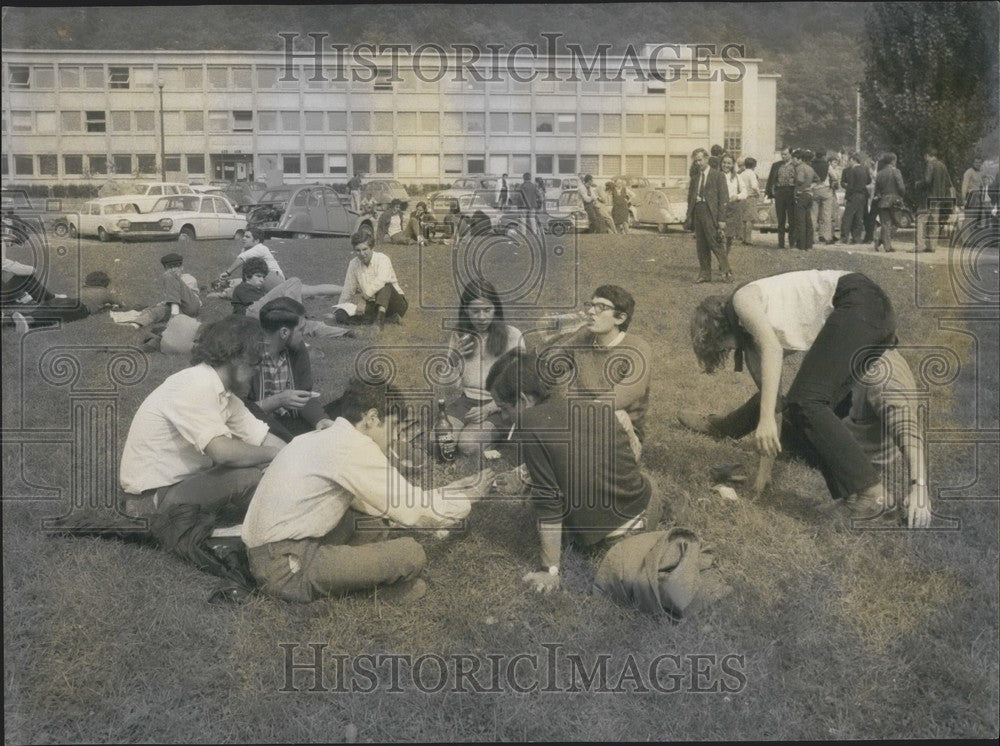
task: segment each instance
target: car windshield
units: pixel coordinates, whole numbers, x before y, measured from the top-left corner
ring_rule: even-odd
[[[283,202],[288,200],[292,191],[291,189],[280,189],[276,190],[268,190],[262,195],[259,201],[263,203],[274,202]]]
[[[138,212],[135,205],[131,203],[117,203],[106,205],[104,209],[104,214],[129,214]]]
[[[174,196],[162,198],[155,203],[152,212],[179,211],[197,211],[199,208],[199,197],[192,195],[187,195],[183,196]]]

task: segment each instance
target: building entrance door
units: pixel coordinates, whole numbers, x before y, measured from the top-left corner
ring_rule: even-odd
[[[253,181],[253,160],[250,154],[211,154],[212,176],[213,180],[230,182],[237,181]]]

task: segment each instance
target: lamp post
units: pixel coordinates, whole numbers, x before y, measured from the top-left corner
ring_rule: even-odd
[[[856,84],[856,121],[855,144],[855,152],[860,152],[861,146],[861,88],[860,84]]]
[[[158,79],[156,83],[159,91],[160,148],[161,178],[162,183],[166,181],[165,152],[164,112],[163,101],[163,89],[165,84],[163,79]]]

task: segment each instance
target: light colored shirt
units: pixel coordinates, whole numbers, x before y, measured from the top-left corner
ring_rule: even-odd
[[[468,515],[472,505],[465,494],[449,492],[447,497],[441,489],[426,491],[408,483],[390,463],[378,445],[344,418],[337,418],[331,427],[299,436],[281,450],[266,470],[250,503],[242,528],[242,540],[250,548],[279,541],[322,537],[338,525],[349,508],[390,520],[407,527],[447,527]]]
[[[756,197],[760,195],[760,187],[758,178],[756,174],[753,170],[748,168],[738,174],[742,186],[745,198]]]
[[[264,260],[267,265],[269,272],[274,273],[284,277],[283,272],[269,248],[261,243],[257,243],[256,245],[240,253],[237,257],[244,263],[251,258],[260,258]]]
[[[804,351],[810,348],[833,310],[833,299],[840,277],[851,273],[845,270],[803,270],[783,273],[748,283],[745,287],[756,287],[760,292],[766,316],[784,350]]]
[[[486,349],[482,339],[477,335],[473,335],[474,343],[474,350],[470,356],[462,358],[460,363],[462,370],[461,380],[464,395],[477,401],[486,402],[491,401],[491,395],[485,388],[485,381],[493,365],[500,356],[491,356]],[[516,348],[525,349],[522,333],[515,327],[506,324],[507,334],[507,342],[503,353]],[[449,343],[451,348],[457,350],[460,346],[457,332],[452,332]]]
[[[389,218],[388,229],[388,234],[391,236],[401,232],[402,228],[401,215],[393,213]]]
[[[723,173],[727,184],[729,200],[732,202],[742,200],[746,198],[746,194],[743,188],[738,175],[731,171]]]
[[[963,206],[967,203],[969,194],[982,189],[983,185],[989,181],[984,175],[981,169],[978,171],[971,167],[964,172],[961,190],[961,197]]]
[[[356,255],[349,263],[343,284],[343,288],[339,301],[342,304],[354,301],[354,297],[359,293],[367,300],[371,299],[387,284],[392,284],[398,293],[404,294],[395,274],[390,258],[382,252],[373,252],[371,260],[367,266]]]
[[[216,370],[203,363],[182,370],[170,376],[143,401],[132,420],[122,455],[120,469],[120,483],[125,492],[132,494],[175,484],[213,466],[213,462],[204,450],[215,437],[233,437],[255,446],[262,445],[269,427],[250,413],[242,401],[225,388]]]

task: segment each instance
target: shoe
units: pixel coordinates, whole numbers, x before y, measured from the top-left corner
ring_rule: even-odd
[[[695,284],[707,283],[711,283],[712,281],[710,277],[700,276],[695,280]]]
[[[730,283],[734,282],[733,274],[731,271],[723,274],[722,280],[724,282]]]
[[[690,430],[705,434],[709,434],[711,427],[711,419],[710,415],[703,414],[694,410],[686,409],[678,411],[677,418],[681,425]]]
[[[427,583],[421,578],[416,578],[410,581],[402,582],[387,586],[383,586],[377,589],[377,597],[381,600],[389,603],[400,604],[415,601],[423,597],[427,591]]]
[[[25,335],[29,330],[29,326],[25,317],[20,313],[15,311],[11,313],[11,318],[18,335]]]
[[[881,502],[875,498],[865,496],[860,494],[856,494],[848,497],[843,500],[843,506],[850,514],[853,518],[860,519],[864,519],[878,517],[885,515],[889,512]]]

